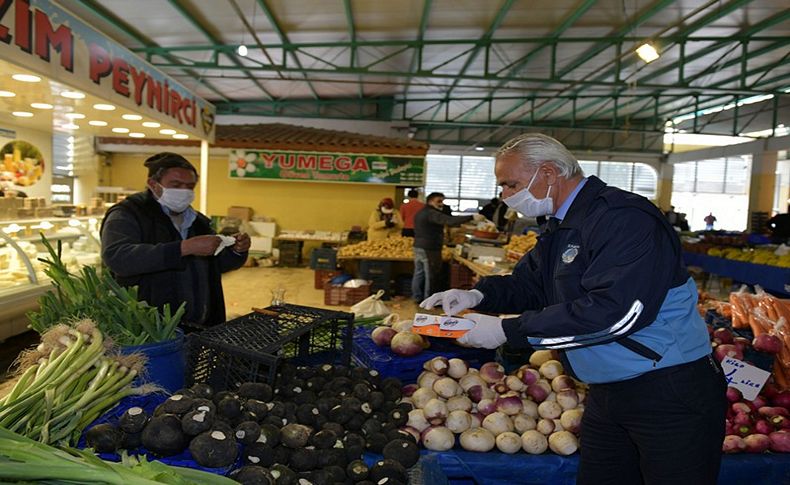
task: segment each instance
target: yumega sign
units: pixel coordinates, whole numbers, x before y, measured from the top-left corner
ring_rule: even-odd
[[[123,107],[176,127],[188,134],[214,142],[215,106],[189,91],[179,83],[149,64],[126,48],[109,39],[52,1],[46,0],[0,0],[0,57],[8,61],[107,100]]]

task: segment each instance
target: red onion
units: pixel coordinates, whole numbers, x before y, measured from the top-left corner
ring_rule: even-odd
[[[562,365],[559,361],[555,360],[548,360],[541,365],[539,369],[540,374],[546,378],[546,379],[551,380],[560,375],[563,374],[563,369]]]
[[[749,425],[740,425],[735,427],[735,430],[737,434],[743,437],[748,436],[748,435],[753,433],[753,427]]]
[[[719,342],[717,343],[724,344],[732,344],[734,337],[732,331],[726,328],[722,327],[723,328],[718,328],[713,331],[713,338]]]
[[[437,356],[423,363],[423,370],[435,373],[436,375],[443,376],[447,373],[449,366],[448,359],[442,356]]]
[[[480,377],[485,381],[490,384],[496,383],[503,379],[504,375],[504,367],[499,364],[495,362],[490,362],[483,364],[480,369]]]
[[[770,398],[772,406],[780,406],[790,410],[790,390],[786,390],[781,392]]]
[[[736,413],[743,413],[747,414],[751,412],[751,409],[747,403],[743,402],[736,402],[731,405],[731,409]]]
[[[402,395],[406,397],[411,397],[414,393],[419,387],[417,384],[407,384],[402,387]]]
[[[733,341],[733,344],[742,352],[746,351],[747,350],[751,347],[751,342],[747,339],[743,337],[735,337]]]
[[[752,399],[752,404],[757,408],[759,409],[761,407],[768,406],[768,403],[764,396],[760,395],[758,395],[753,401]]]
[[[371,338],[377,346],[390,346],[393,337],[398,333],[390,327],[383,327],[379,326],[374,329],[371,334]]]
[[[776,336],[768,334],[761,334],[754,338],[752,345],[755,350],[771,354],[778,354],[782,348],[782,341]]]
[[[483,427],[492,433],[496,436],[504,432],[513,431],[514,427],[512,420],[505,414],[500,412],[495,412],[486,416],[483,421]]]
[[[720,362],[726,357],[731,357],[739,360],[743,360],[743,353],[735,345],[729,344],[721,344],[716,347],[714,351],[714,355],[716,359]]]
[[[524,384],[528,385],[532,384],[536,382],[540,379],[540,375],[538,371],[528,366],[522,366],[517,372],[517,377],[519,377]]]
[[[790,452],[790,432],[789,432],[783,430],[774,432],[769,435],[770,443],[770,447],[771,451],[787,453]]]
[[[744,425],[752,425],[753,421],[748,413],[737,413],[732,420],[733,424],[737,426]]]
[[[477,403],[477,410],[481,415],[486,416],[495,412],[496,412],[496,402],[492,399],[483,399]]]
[[[555,422],[551,419],[540,419],[536,425],[536,430],[540,432],[541,434],[545,435],[549,435],[554,432],[555,428]]]
[[[443,423],[449,413],[445,402],[438,399],[431,399],[425,406],[423,410],[426,419],[433,425],[439,425]]]
[[[733,387],[728,387],[726,392],[727,400],[732,403],[739,402],[742,398],[743,397],[741,392],[737,389]]]
[[[527,386],[526,394],[531,397],[534,401],[539,403],[544,401],[548,395],[550,391],[550,386],[545,385],[540,381]]]
[[[450,398],[447,402],[447,407],[449,412],[457,410],[462,410],[468,412],[472,410],[473,404],[471,400],[466,396],[461,395]]]
[[[764,434],[752,434],[744,437],[745,449],[746,453],[761,453],[766,451],[770,446],[770,440],[768,436]]]
[[[411,398],[415,407],[423,409],[427,403],[427,402],[438,397],[436,393],[431,389],[422,387],[415,391]]]
[[[517,393],[509,393],[497,397],[496,404],[497,411],[501,412],[507,415],[516,415],[522,413],[522,404],[521,399]]]
[[[560,375],[551,380],[551,387],[553,391],[558,393],[565,389],[571,389],[575,391],[576,386],[574,380],[570,376],[564,375]]]
[[[734,428],[732,423],[728,420],[725,420],[725,435],[731,435],[735,434]]]
[[[425,448],[434,451],[446,451],[452,448],[455,443],[455,437],[452,432],[448,428],[441,426],[432,426],[423,431],[421,435],[421,442]]]
[[[722,447],[722,451],[729,454],[734,453],[739,453],[745,450],[746,446],[744,440],[740,436],[734,435],[727,435],[724,439]]]
[[[784,416],[779,415],[771,417],[768,421],[773,424],[776,429],[790,429],[790,419]]]
[[[789,414],[785,408],[776,406],[772,407],[765,406],[758,409],[758,413],[763,416],[769,417],[778,416],[783,416],[787,417]]]
[[[477,385],[483,387],[487,387],[487,383],[476,373],[468,373],[459,380],[459,384],[465,392],[468,392],[470,388]]]
[[[459,395],[463,392],[462,389],[456,381],[450,377],[444,377],[439,379],[434,382],[433,387],[434,391],[442,398],[447,399]]]
[[[399,332],[392,337],[391,344],[391,348],[394,353],[400,356],[409,357],[418,354],[424,350],[424,343],[421,336],[410,332]]]
[[[766,435],[775,430],[773,426],[765,419],[760,419],[754,422],[754,429],[756,433],[762,434],[766,434]]]
[[[449,367],[447,372],[449,376],[456,379],[460,379],[468,374],[469,367],[466,361],[458,358],[453,358],[448,361]]]

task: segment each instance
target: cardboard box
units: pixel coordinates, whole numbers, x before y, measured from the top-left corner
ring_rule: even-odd
[[[276,236],[276,222],[267,222],[251,221],[249,224],[259,237],[260,236],[271,238]]]
[[[252,217],[253,213],[253,209],[251,207],[239,206],[232,206],[228,208],[227,215],[229,217],[233,217],[239,219],[244,222],[248,222]]]
[[[254,251],[267,253],[271,253],[273,248],[273,238],[267,237],[251,236],[251,242],[250,251]]]

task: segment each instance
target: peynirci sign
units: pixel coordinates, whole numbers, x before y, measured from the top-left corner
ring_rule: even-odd
[[[257,150],[233,150],[229,157],[229,173],[231,178],[358,183],[368,183],[402,185],[422,185],[424,174],[424,157],[415,157],[396,155],[381,155]]]
[[[214,142],[215,107],[189,91],[179,83],[149,64],[127,49],[104,36],[84,22],[50,0],[0,0],[0,58],[26,68],[162,122],[175,126],[187,133]]]

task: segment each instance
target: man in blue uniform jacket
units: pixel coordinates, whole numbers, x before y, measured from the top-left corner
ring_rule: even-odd
[[[478,324],[459,341],[476,347],[495,348],[507,342],[513,348],[557,349],[566,372],[591,385],[582,420],[579,484],[716,484],[724,432],[726,382],[718,362],[713,360],[707,330],[696,309],[697,291],[682,262],[681,249],[677,235],[660,211],[644,197],[606,185],[595,176],[585,177],[576,159],[559,141],[541,134],[525,134],[506,143],[496,154],[495,173],[507,205],[528,217],[550,217],[536,247],[519,261],[511,275],[484,278],[470,291],[455,289],[432,295],[420,304],[426,309],[440,305],[449,316],[470,308],[489,313],[519,315],[508,319],[479,314],[466,314]]]

